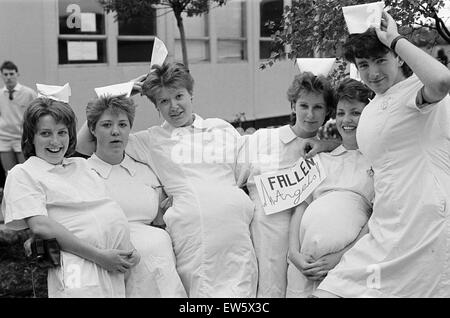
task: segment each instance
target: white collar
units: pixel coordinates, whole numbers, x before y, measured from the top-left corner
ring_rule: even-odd
[[[17,91],[21,90],[22,86],[21,84],[17,82],[16,86],[13,89],[13,91],[17,92]],[[2,89],[3,92],[9,92],[9,91],[6,86],[6,84]]]
[[[182,128],[193,127],[199,129],[204,129],[206,128],[204,124],[204,119],[198,115],[194,113],[193,116],[194,116],[194,120],[191,125],[182,127],[174,127],[171,125],[166,121],[165,120],[161,126],[161,127],[169,131],[173,131],[173,130]]]
[[[278,131],[279,131],[279,137],[281,141],[285,144],[287,144],[291,142],[293,140],[297,138],[297,136],[294,132],[290,125],[285,125],[281,127],[280,127]]]
[[[45,171],[49,171],[54,169],[58,167],[63,167],[63,168],[74,163],[74,160],[70,158],[63,158],[63,160],[61,164],[57,165],[52,164],[39,157],[35,156],[31,156],[27,161],[28,161],[39,168]]]
[[[360,150],[359,149],[351,150],[346,149],[342,144],[340,145],[332,151],[329,154],[333,156],[339,156],[347,152],[352,151],[356,151],[360,152]]]
[[[94,153],[88,160],[92,169],[96,171],[103,179],[108,179],[114,165],[109,164],[101,159]],[[126,170],[130,175],[130,176],[134,176],[136,172],[136,164],[134,160],[125,153],[123,161],[118,164]]]

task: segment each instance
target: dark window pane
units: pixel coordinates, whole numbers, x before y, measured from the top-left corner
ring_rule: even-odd
[[[134,17],[125,21],[122,21],[119,16],[118,26],[119,24],[119,35],[156,35],[156,14],[154,9],[146,16],[138,17]]]
[[[276,42],[270,41],[260,41],[260,59],[268,59],[270,56],[272,51],[276,52],[284,50],[283,45],[279,44],[274,43]]]
[[[58,39],[58,46],[59,64],[74,64],[97,63],[106,63],[106,40],[70,40]]]
[[[283,0],[263,0],[260,4],[260,37],[271,37],[269,36],[282,28],[281,23],[282,16],[283,12]],[[265,23],[272,22],[276,25],[274,29],[269,28]]]
[[[105,17],[103,9],[100,5],[97,0],[59,0],[59,34],[105,34]]]
[[[118,41],[118,62],[151,62],[151,57],[153,46],[154,40],[150,40],[148,41]]]

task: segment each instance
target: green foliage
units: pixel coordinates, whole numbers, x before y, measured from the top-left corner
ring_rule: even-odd
[[[99,2],[107,12],[114,11],[118,13],[118,18],[125,21],[132,18],[150,16],[149,12],[153,9],[158,7],[163,8],[167,8],[173,10],[176,14],[184,12],[186,13],[188,17],[199,15],[209,12],[209,3],[212,2],[219,6],[225,4],[227,0],[159,0],[98,0]]]
[[[292,0],[292,6],[285,6],[282,22],[283,27],[274,30],[272,36],[279,49],[273,52],[272,56],[266,64],[284,58],[294,59],[298,57],[332,57],[341,55],[342,46],[348,33],[341,7],[379,1],[376,0]],[[437,31],[433,34],[437,37],[437,32],[450,44],[450,34],[443,24],[437,13],[444,4],[445,0],[385,0],[386,5],[392,8],[388,11],[400,25],[400,32],[413,38],[415,32],[423,28]],[[416,20],[422,15],[428,20],[420,21]],[[285,45],[289,47],[291,51],[284,52]],[[419,27],[413,27],[414,23],[419,23]]]
[[[47,270],[39,267],[35,264],[26,259],[23,246],[24,241],[28,238],[27,233],[23,232],[18,236],[19,238],[12,243],[0,242],[0,298],[34,297],[41,298],[47,298]],[[34,292],[33,290],[32,277],[34,282]]]

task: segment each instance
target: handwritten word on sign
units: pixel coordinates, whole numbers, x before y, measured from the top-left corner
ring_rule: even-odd
[[[298,205],[306,199],[312,192],[326,177],[325,171],[317,155],[315,157],[308,159],[301,158],[293,167],[268,173],[265,173],[255,177],[255,182],[265,213],[268,215],[283,211]]]

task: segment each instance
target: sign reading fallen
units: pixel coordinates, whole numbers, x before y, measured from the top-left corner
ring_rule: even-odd
[[[283,211],[298,205],[306,199],[311,193],[326,177],[325,171],[317,155],[315,157],[308,159],[301,158],[293,167],[255,176],[255,182],[265,213],[268,215]]]

